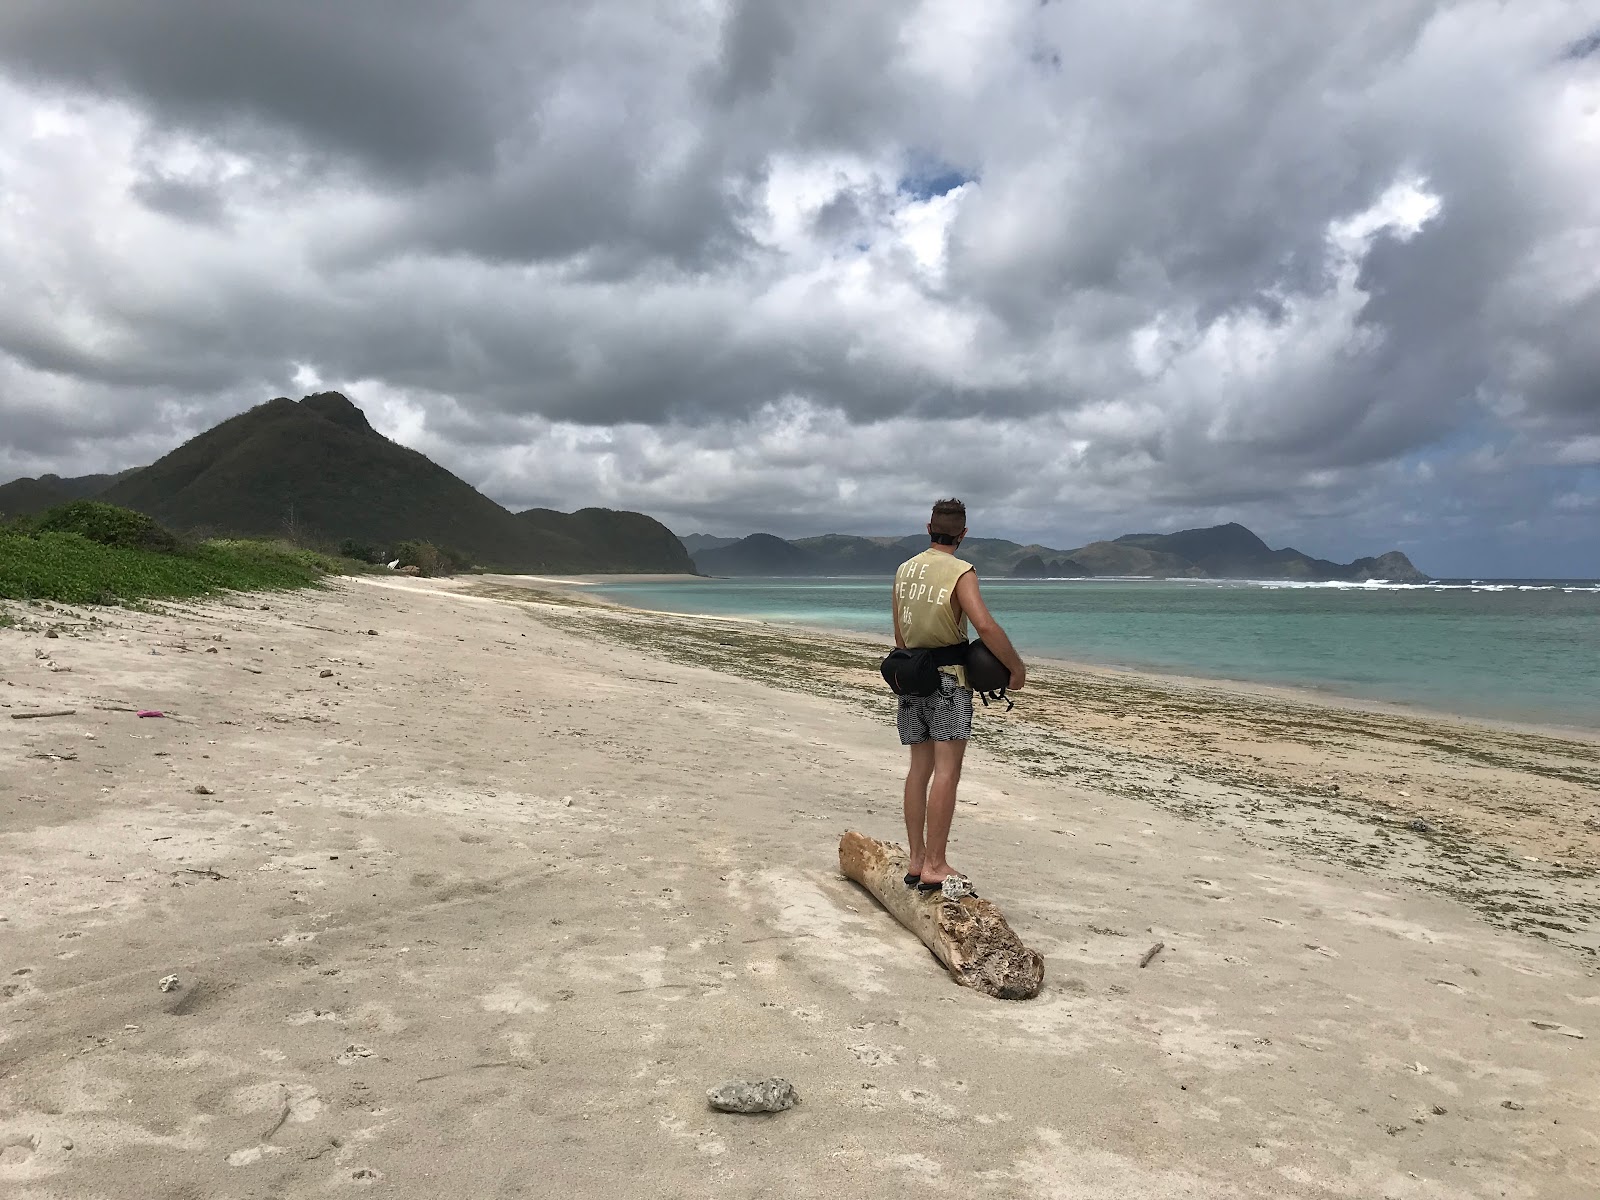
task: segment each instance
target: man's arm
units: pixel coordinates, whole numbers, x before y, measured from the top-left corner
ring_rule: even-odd
[[[1025,687],[1026,669],[1003,629],[990,613],[981,595],[976,570],[971,570],[962,575],[956,585],[955,594],[962,613],[966,615],[980,638],[996,657],[1011,673],[1009,688],[1017,691]]]

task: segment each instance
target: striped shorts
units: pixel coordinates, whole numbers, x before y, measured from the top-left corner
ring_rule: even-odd
[[[901,743],[908,746],[930,741],[964,741],[970,739],[973,713],[973,695],[971,689],[957,684],[952,675],[941,671],[939,691],[927,697],[902,696],[898,698],[897,722]]]

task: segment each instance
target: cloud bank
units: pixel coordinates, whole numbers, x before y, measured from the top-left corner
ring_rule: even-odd
[[[339,386],[385,431],[427,452],[508,505],[641,507],[684,532],[886,532],[916,527],[934,494],[962,494],[981,531],[1068,545],[1097,536],[1231,518],[1330,558],[1401,546],[1434,572],[1600,574],[1600,31],[1573,3],[1388,0],[1243,7],[1219,1],[781,2],[590,5],[496,1],[10,0],[0,23],[0,476],[126,467],[267,396]]]

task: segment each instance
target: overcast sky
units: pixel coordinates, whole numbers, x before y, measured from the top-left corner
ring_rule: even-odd
[[[686,533],[914,531],[937,495],[965,497],[976,532],[1071,546],[1095,537],[1240,519],[1276,543],[1342,559],[1399,546],[1434,574],[1600,574],[1600,5],[1594,0],[1296,0],[926,0],[690,0],[596,4],[495,0],[4,0],[0,24],[0,476],[106,470],[150,461],[215,421],[275,395],[343,389],[386,434],[424,451],[506,505],[638,507]]]

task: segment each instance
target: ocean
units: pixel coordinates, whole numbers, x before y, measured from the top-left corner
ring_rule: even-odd
[[[1023,654],[1196,677],[1309,688],[1336,696],[1387,702],[1439,712],[1600,730],[1600,581],[1461,581],[1413,585],[1191,580],[983,580],[987,604]],[[661,611],[747,617],[783,624],[856,631],[890,639],[889,580],[885,578],[761,578],[605,585],[598,590],[620,603]]]

